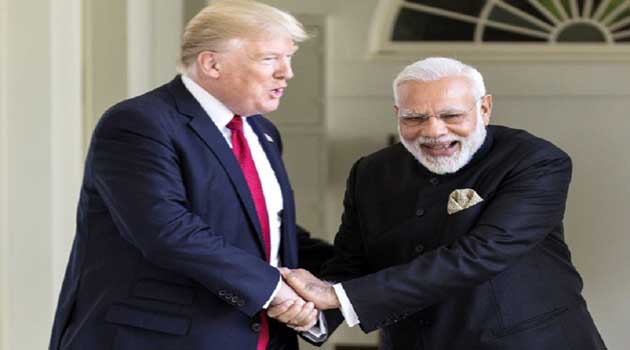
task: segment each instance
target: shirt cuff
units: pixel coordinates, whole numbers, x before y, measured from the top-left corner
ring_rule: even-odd
[[[333,284],[333,288],[336,294],[341,306],[340,308],[341,312],[344,317],[346,322],[349,327],[352,327],[360,323],[358,316],[355,311],[341,283]]]
[[[319,343],[325,341],[328,335],[327,330],[327,325],[326,320],[324,316],[324,313],[320,311],[317,324],[307,331],[301,333],[302,336],[315,343]]]
[[[267,309],[272,301],[276,296],[280,290],[281,286],[282,278],[281,275],[278,280],[277,286],[273,292],[270,297],[262,307],[262,309]]]

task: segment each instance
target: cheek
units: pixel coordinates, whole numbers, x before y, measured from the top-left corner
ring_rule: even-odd
[[[411,141],[416,140],[419,135],[419,129],[417,128],[412,128],[403,126],[399,126],[400,134],[401,137],[406,140]]]
[[[461,125],[455,126],[449,128],[449,132],[460,137],[465,138],[469,136],[475,131],[476,127],[476,121],[472,121],[474,122],[469,122]]]

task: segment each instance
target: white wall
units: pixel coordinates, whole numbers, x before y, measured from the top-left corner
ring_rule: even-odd
[[[179,48],[180,37],[183,26],[183,1],[165,0],[132,0],[127,2],[127,95],[132,96],[139,95],[172,79],[176,72],[177,55]]]
[[[96,121],[104,111],[114,103],[128,97],[128,63],[127,0],[84,0],[83,5],[83,47],[82,51],[84,66],[84,111],[85,117],[84,142],[87,146]]]

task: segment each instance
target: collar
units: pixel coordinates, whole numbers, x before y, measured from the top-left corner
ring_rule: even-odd
[[[223,130],[232,119],[234,117],[234,113],[227,108],[223,103],[209,93],[192,79],[185,75],[181,75],[182,82],[186,88],[199,103],[208,116],[209,116],[219,130]]]

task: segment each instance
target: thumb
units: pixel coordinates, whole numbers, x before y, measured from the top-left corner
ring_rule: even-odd
[[[291,270],[287,268],[283,267],[279,267],[278,269],[281,274],[284,279],[285,277],[285,279],[289,277],[291,273]]]

